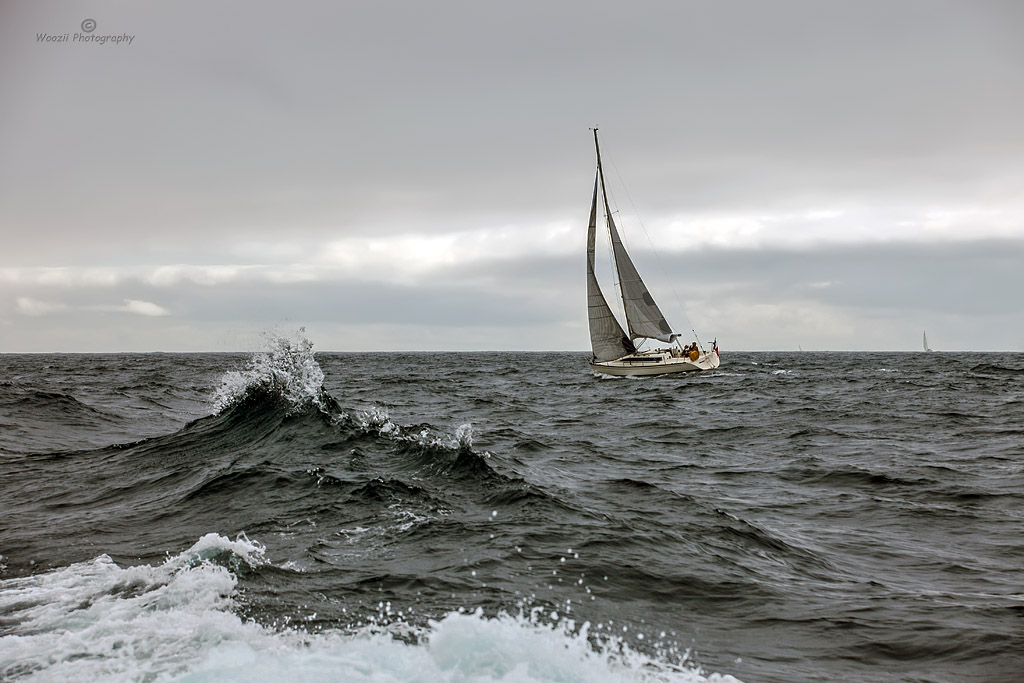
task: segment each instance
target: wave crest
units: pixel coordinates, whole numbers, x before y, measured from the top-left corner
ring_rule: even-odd
[[[244,532],[239,534],[234,542],[213,532],[203,536],[188,550],[168,560],[166,565],[169,569],[178,570],[184,567],[193,568],[205,563],[224,567],[234,573],[246,568],[254,569],[270,563],[265,554],[265,546],[257,541],[250,540]]]
[[[401,426],[392,421],[386,407],[374,406],[367,410],[357,412],[354,416],[355,423],[363,430],[376,433],[397,441],[413,442],[423,446],[455,451],[472,450],[473,430],[471,422],[459,425],[453,435],[446,434],[429,427],[410,428]],[[483,457],[489,457],[489,453],[484,452]]]
[[[255,391],[265,391],[281,397],[297,410],[313,405],[323,411],[327,410],[329,397],[323,386],[324,374],[314,357],[313,343],[304,336],[305,329],[300,327],[296,339],[273,335],[269,339],[270,350],[252,355],[244,371],[227,371],[221,378],[221,384],[213,396],[214,411],[218,414],[239,403]]]

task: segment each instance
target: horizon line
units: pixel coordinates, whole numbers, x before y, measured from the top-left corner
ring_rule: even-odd
[[[789,354],[816,353],[897,353],[902,354],[997,353],[1024,353],[1023,349],[951,349],[926,351],[919,349],[801,349],[726,349],[722,355],[738,353],[785,353]],[[238,354],[266,352],[268,349],[237,349],[233,350],[141,350],[93,351],[0,351],[0,355],[173,355],[198,354]],[[396,353],[424,354],[431,353],[512,353],[535,354],[577,354],[588,356],[593,354],[584,350],[553,350],[479,349],[466,350],[444,349],[433,350],[417,349],[372,349],[350,350],[314,349],[313,353],[346,354],[377,353],[381,354]]]

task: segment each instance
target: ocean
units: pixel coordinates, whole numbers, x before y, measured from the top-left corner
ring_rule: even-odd
[[[1020,681],[1024,672],[1024,355],[994,353],[731,353],[723,346],[720,370],[693,376],[602,379],[588,371],[584,353],[322,353],[300,335],[276,338],[257,354],[0,355],[0,681]]]

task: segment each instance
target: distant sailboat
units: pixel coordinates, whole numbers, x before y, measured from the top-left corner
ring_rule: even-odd
[[[923,332],[923,350],[926,352],[932,352],[932,349],[929,347],[926,332],[927,331]]]
[[[702,349],[698,341],[686,348],[679,343],[680,334],[674,333],[645,285],[622,243],[609,206],[596,127],[594,137],[597,156],[597,168],[588,229],[587,264],[588,313],[593,355],[589,362],[591,370],[604,374],[620,376],[656,375],[716,369],[720,363],[717,343],[713,341],[711,350]],[[620,286],[628,335],[615,317],[595,276],[595,250],[599,189]],[[634,344],[635,340],[655,339],[670,344],[669,348],[639,351]]]

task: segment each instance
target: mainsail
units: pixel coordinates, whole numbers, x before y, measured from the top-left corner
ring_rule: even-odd
[[[597,361],[606,361],[621,357],[635,352],[635,347],[615,318],[598,284],[595,273],[595,253],[598,178],[596,177],[588,230],[587,255],[587,272],[588,312],[593,354]]]
[[[600,182],[607,224],[611,240],[630,339],[651,338],[670,343],[679,335],[674,333],[639,274],[628,254],[616,228],[608,201],[596,130],[594,130],[595,144],[597,152],[598,177]],[[597,185],[595,184],[595,202],[592,207],[591,222],[595,222],[596,212],[596,197]]]

